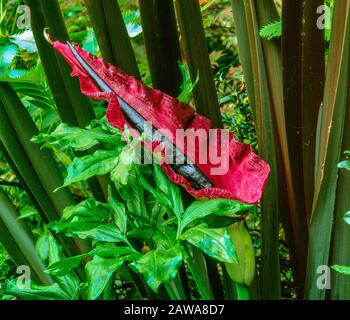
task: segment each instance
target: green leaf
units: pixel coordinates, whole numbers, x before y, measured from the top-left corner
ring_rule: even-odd
[[[90,223],[84,222],[73,222],[69,223],[65,223],[51,224],[49,227],[53,230],[59,233],[63,233],[67,236],[72,237],[77,237],[81,239],[88,239],[105,242],[125,242],[126,240],[125,238],[115,226],[107,224],[102,224],[94,222]]]
[[[68,207],[64,209],[62,217],[62,221],[67,221],[73,218],[76,220],[79,219],[81,222],[83,217],[84,218],[91,222],[96,221],[94,222],[103,221],[109,219],[112,215],[112,208],[107,204],[102,203],[92,198],[88,198],[90,199],[85,200],[77,205]]]
[[[133,168],[136,161],[137,155],[136,151],[134,147],[138,142],[137,140],[133,140],[135,141],[130,145],[126,145],[121,152],[119,156],[118,161],[116,165],[111,173],[111,179],[115,182],[117,186],[123,186],[128,184],[128,181],[130,173]]]
[[[54,144],[56,144],[59,146],[70,147],[78,151],[82,151],[87,150],[95,146],[100,144],[104,147],[109,148],[114,148],[118,145],[118,141],[121,141],[121,133],[116,133],[112,135],[108,133],[102,131],[98,128],[94,129],[83,129],[75,127],[71,127],[66,124],[60,124],[56,129],[51,135],[56,140]]]
[[[36,251],[41,261],[47,261],[49,254],[49,237],[48,232],[43,232],[38,239],[36,243]]]
[[[151,251],[143,256],[138,260],[130,265],[138,272],[143,274],[148,285],[153,291],[157,292],[159,287],[162,283],[166,284],[174,279],[182,263],[183,259],[182,247],[179,245],[177,245],[167,250],[159,249]]]
[[[206,224],[201,224],[190,229],[185,232],[181,237],[182,240],[185,240],[202,250],[208,255],[220,261],[224,262],[233,263],[237,263],[238,261],[235,249],[234,248],[230,236],[225,228],[219,229],[209,229]]]
[[[343,161],[338,164],[338,168],[342,169],[346,169],[346,170],[350,171],[350,161],[346,160],[344,161]]]
[[[223,216],[244,213],[254,208],[254,206],[238,202],[233,200],[221,199],[213,199],[215,200],[200,201],[196,201],[191,204],[186,210],[184,214],[180,223],[180,227],[181,233],[185,227],[195,220],[203,218],[209,215],[214,215]]]
[[[199,73],[197,73],[196,78],[194,82],[192,82],[189,69],[187,65],[185,64],[179,63],[179,67],[182,75],[183,81],[180,88],[181,92],[177,99],[181,102],[185,103],[189,103],[192,96],[195,88],[199,81]]]
[[[40,286],[33,283],[29,289],[18,287],[16,281],[9,281],[7,285],[7,293],[15,296],[21,299],[26,300],[71,300],[71,298],[66,292],[62,290],[60,286],[56,283],[51,286]]]
[[[122,265],[125,260],[131,256],[125,256],[114,259],[108,259],[102,258],[98,256],[95,256],[92,261],[88,262],[86,266],[86,271],[88,279],[88,297],[90,300],[94,300],[98,298],[101,294],[107,285],[113,273],[119,269]]]
[[[117,227],[118,227],[122,234],[126,234],[127,230],[127,220],[126,209],[124,204],[117,201],[116,200],[113,195],[112,192],[111,188],[109,186],[108,195],[108,201],[113,212],[115,223]]]
[[[60,261],[50,265],[46,270],[46,272],[52,275],[61,276],[63,276],[67,274],[73,269],[79,266],[81,260],[87,255],[83,254],[85,255],[80,255],[68,258],[64,258],[60,260]]]
[[[145,190],[152,194],[155,199],[162,205],[164,206],[172,209],[172,204],[168,198],[162,193],[152,187],[145,178],[144,178],[141,174],[139,178],[142,186]]]
[[[115,150],[109,151],[102,150],[98,150],[92,155],[88,155],[81,158],[75,158],[72,163],[67,169],[67,175],[64,181],[64,186],[68,186],[72,184],[80,181],[84,181],[94,176],[100,176],[104,175],[108,173],[114,169],[118,162],[118,156],[119,152]]]
[[[97,247],[88,253],[68,258],[63,258],[58,262],[51,265],[47,268],[46,272],[52,275],[61,276],[68,274],[72,270],[77,267],[78,267],[81,262],[81,260],[88,256],[98,256],[102,258],[109,259],[113,259],[118,258],[125,255],[129,255],[133,253],[130,247],[118,247],[112,246],[108,245],[102,245]]]
[[[157,185],[160,190],[167,196],[171,203],[171,207],[176,215],[179,216],[183,213],[184,209],[182,200],[179,188],[168,179],[157,163],[154,163],[154,178]]]
[[[157,249],[168,249],[176,245],[176,231],[172,228],[165,226],[159,226],[161,227],[157,228],[152,236],[152,239],[157,246]]]
[[[63,290],[72,298],[76,296],[79,291],[79,284],[78,280],[76,276],[72,274],[73,275],[62,276],[58,276],[54,277],[55,280],[61,288]],[[48,265],[50,266],[60,261],[62,261],[61,260],[63,256],[62,252],[62,248],[57,242],[55,238],[49,233],[48,234],[48,246],[49,250],[48,259]]]
[[[345,275],[350,276],[350,266],[332,265],[334,266],[331,266],[332,269],[340,273]]]

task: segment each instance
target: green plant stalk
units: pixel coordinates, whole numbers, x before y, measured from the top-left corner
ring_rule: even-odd
[[[295,173],[294,164],[290,156],[291,153],[288,139],[286,123],[288,123],[286,114],[284,88],[281,47],[280,40],[267,40],[263,39],[262,43],[271,99],[274,126],[276,133],[276,148],[278,155],[277,162],[279,190],[286,190],[286,192],[280,192],[279,196],[280,210],[281,214],[280,218],[284,228],[289,247],[297,291],[298,297],[303,297],[303,290],[304,290],[307,249],[306,243],[308,238],[307,219],[305,209],[305,202],[303,190],[304,180],[300,170]],[[280,19],[275,3],[270,0],[264,2],[256,0],[255,5],[260,29],[272,21]]]
[[[44,219],[46,222],[57,221],[66,206],[73,204],[72,195],[68,189],[64,189],[56,193],[53,192],[58,186],[62,185],[63,177],[49,150],[42,150],[30,141],[31,137],[38,133],[36,127],[27,111],[9,84],[0,82],[0,117],[1,121],[0,132],[1,141],[12,161],[16,165],[16,169],[20,174],[30,189],[36,200],[42,209],[41,212],[45,214]],[[78,254],[87,249],[85,242],[80,241],[76,242],[77,248],[71,239],[64,238],[60,238],[65,244],[65,249],[68,256]]]
[[[182,287],[179,277],[176,278],[176,279],[168,284],[165,284],[165,288],[171,299],[172,300],[187,300],[186,294],[185,293]]]
[[[176,98],[180,93],[180,89],[182,78],[178,62],[182,61],[179,39],[174,8],[172,0],[139,0],[145,46],[152,79],[153,87],[162,91]]]
[[[19,182],[23,187],[30,199],[33,204],[38,211],[41,217],[44,217],[44,213],[42,208],[36,199],[30,188],[23,177],[22,176],[16,166],[14,162],[7,151],[3,143],[2,144],[1,132],[0,134],[0,151],[3,155],[6,160],[6,161],[13,172],[19,181]]]
[[[318,300],[325,298],[326,290],[317,288],[317,281],[320,275],[317,272],[320,265],[328,265],[329,259],[336,196],[338,172],[337,165],[340,159],[344,129],[344,123],[349,95],[348,87],[349,83],[349,71],[350,65],[349,61],[350,21],[349,17],[350,9],[350,1],[335,3],[331,42],[327,69],[326,80],[324,104],[322,111],[320,128],[321,128],[319,144],[319,161],[323,161],[317,167],[317,183],[314,205],[309,228],[310,234],[308,253],[308,264],[306,282],[306,298]],[[335,83],[338,84],[331,97],[329,90],[333,87]],[[327,130],[327,132],[322,132],[322,130]]]
[[[230,277],[228,273],[224,264],[222,262],[221,266],[223,274],[223,278],[224,296],[224,300],[237,300],[237,294],[235,284]]]
[[[224,293],[222,284],[220,279],[219,272],[217,264],[217,261],[209,257],[205,256],[204,256],[206,264],[208,271],[208,275],[213,294],[215,300],[223,300],[224,298]]]
[[[53,40],[68,41],[69,38],[57,0],[50,0],[46,1],[36,0],[26,0],[26,4],[31,8],[31,27],[48,83],[50,88],[60,117],[63,122],[73,126],[86,127],[94,118],[94,114],[89,101],[80,91],[79,80],[70,76],[70,68],[64,59],[58,54],[54,50],[51,45],[46,39],[44,35],[44,29],[48,27],[50,28],[49,32]],[[107,196],[107,183],[103,177],[94,178],[89,180],[89,185],[94,196],[103,202]]]
[[[259,151],[263,158],[269,163],[271,170],[270,176],[266,186],[264,196],[262,202],[262,249],[261,282],[261,297],[264,299],[280,299],[280,293],[279,233],[280,202],[279,197],[280,182],[278,179],[278,144],[275,138],[276,134],[273,121],[274,120],[267,73],[264,58],[263,48],[259,34],[259,29],[254,2],[250,1],[232,0],[236,29],[241,56],[245,58],[242,62],[243,66],[243,71],[249,73],[247,78],[254,81],[248,85],[248,94],[251,102],[255,109],[257,132],[259,144]]]
[[[344,213],[350,209],[350,199],[349,195],[350,185],[350,173],[344,170],[340,170],[339,174],[335,207],[335,219],[333,231],[332,248],[332,261],[331,265],[349,265],[350,259],[350,252],[346,244],[350,243],[350,226],[344,222]],[[331,298],[335,300],[346,300],[350,299],[350,277],[332,270],[331,283],[332,288],[331,291]],[[348,125],[344,127],[343,145],[342,152],[346,151],[350,149],[350,126]],[[345,124],[349,124],[350,118],[350,108],[347,108],[347,112],[345,120]],[[347,102],[348,106],[350,103],[350,95],[348,95]]]
[[[236,283],[235,285],[236,287],[237,300],[250,300],[249,291],[247,286]]]
[[[19,216],[16,209],[3,190],[0,187],[0,241],[17,266],[26,266],[30,267],[31,274],[35,280],[44,285],[49,285],[53,283],[53,281],[49,275],[45,273],[45,266],[40,260],[36,253],[34,237],[24,222],[18,219]]]
[[[68,188],[64,188],[55,192],[53,191],[55,190],[63,185],[63,176],[55,161],[49,151],[44,149],[42,151],[39,146],[30,141],[31,137],[40,134],[35,124],[26,110],[21,101],[9,84],[5,83],[0,83],[0,92],[1,100],[9,118],[34,168],[35,172],[37,172],[38,176],[57,212],[63,212],[64,208],[73,204],[74,203],[73,198]]]
[[[127,31],[120,8],[116,0],[85,0],[85,2],[88,12],[103,58],[112,64],[122,69],[126,73],[135,77],[141,79],[135,56]]]
[[[194,247],[190,247],[189,245],[185,245],[184,248],[187,255],[187,260],[189,269],[196,283],[198,291],[199,291],[200,295],[203,300],[214,300],[213,296],[209,282],[208,275],[204,258],[200,250]],[[190,248],[193,250],[193,256],[191,255]]]
[[[210,119],[214,128],[222,128],[222,122],[218,100],[210,62],[209,55],[201,13],[199,2],[196,0],[175,0],[175,4],[177,19],[180,27],[181,41],[184,51],[187,64],[188,63],[193,83],[196,79],[197,75],[199,75],[199,81],[194,90],[194,99],[198,113]]]
[[[292,163],[291,172],[294,188],[294,205],[295,211],[291,210],[291,223],[293,231],[293,241],[290,246],[294,268],[298,298],[303,296],[307,255],[308,231],[307,223],[311,214],[314,186],[314,166],[317,118],[322,99],[324,74],[324,47],[321,43],[323,36],[315,23],[310,10],[314,9],[315,19],[317,19],[315,1],[298,2],[298,1],[284,3],[282,18],[282,52],[284,95],[284,105],[290,162]]]
[[[58,57],[52,47],[44,37],[44,30],[47,26],[41,6],[41,1],[37,0],[26,0],[25,2],[29,7],[31,11],[31,26],[35,39],[36,44],[46,76],[47,80],[57,107],[58,112],[63,122],[73,126],[78,126],[78,123],[72,108],[69,96],[63,81],[58,62]]]
[[[96,117],[88,98],[81,93],[79,79],[71,77],[71,68],[62,56],[55,52],[59,69],[61,73],[64,86],[71,102],[71,110],[75,115],[78,126],[83,128],[90,124],[90,122]],[[66,28],[58,0],[41,0],[41,7],[46,21],[46,25],[50,28],[50,35],[54,40],[58,40],[62,42],[66,42],[70,40],[68,32]],[[108,183],[106,177],[96,177],[88,180],[89,186],[93,194],[98,200],[103,201],[107,199],[107,187]]]
[[[65,87],[69,97],[71,105],[69,110],[74,113],[77,120],[77,124],[81,127],[86,127],[95,117],[94,113],[88,98],[81,93],[79,79],[71,77],[71,68],[64,59],[56,53],[57,60],[59,69],[62,76],[63,84]],[[49,33],[53,40],[58,40],[62,42],[70,41],[67,29],[66,29],[62,13],[59,5],[58,0],[40,0],[42,11],[46,21],[46,25],[49,29]]]

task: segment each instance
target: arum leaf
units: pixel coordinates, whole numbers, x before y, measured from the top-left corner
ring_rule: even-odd
[[[53,145],[73,148],[74,150],[81,151],[87,150],[99,144],[107,148],[112,148],[117,145],[121,135],[118,133],[113,135],[103,132],[98,129],[92,129],[88,130],[74,127],[71,127],[66,124],[60,124],[56,129],[50,136],[55,139]]]
[[[157,244],[157,248],[160,249],[168,249],[176,245],[176,231],[172,228],[165,226],[160,226],[154,233],[152,236],[152,240]]]
[[[92,155],[88,155],[81,158],[75,158],[72,163],[67,169],[67,175],[64,181],[63,187],[68,186],[72,184],[80,181],[84,181],[94,176],[101,176],[106,174],[113,170],[118,162],[118,156],[119,152],[115,150],[111,151],[99,150]]]
[[[52,275],[61,276],[68,274],[71,270],[79,266],[81,260],[88,256],[98,256],[102,258],[109,259],[113,259],[118,258],[125,255],[129,255],[133,253],[130,247],[118,247],[106,245],[102,245],[95,248],[95,249],[88,253],[68,258],[64,258],[60,261],[56,263],[51,265],[47,268],[46,272]]]
[[[98,298],[101,294],[107,285],[113,273],[119,269],[122,265],[125,260],[133,258],[130,256],[125,256],[114,259],[108,259],[102,258],[98,256],[95,256],[92,261],[88,262],[86,266],[86,269],[88,281],[88,299],[94,300]]]
[[[38,239],[36,243],[36,251],[41,261],[47,261],[49,254],[49,241],[48,232],[43,232]]]
[[[112,210],[114,216],[115,222],[115,223],[121,232],[122,234],[126,234],[127,230],[127,220],[126,209],[124,204],[117,201],[116,200],[113,195],[112,192],[111,188],[109,186],[108,195],[108,201]]]
[[[138,272],[143,274],[148,285],[153,291],[157,292],[159,287],[163,283],[168,283],[174,279],[182,263],[183,259],[182,249],[180,245],[177,245],[167,250],[159,249],[151,251],[143,256],[138,260],[130,265]]]
[[[62,221],[66,221],[72,218],[79,219],[84,218],[89,219],[90,222],[96,222],[105,220],[111,217],[112,213],[112,210],[110,206],[102,203],[92,198],[88,198],[90,199],[85,200],[77,205],[68,207],[64,209],[62,217]]]
[[[125,238],[115,226],[111,225],[97,223],[77,222],[72,222],[70,223],[64,223],[50,224],[49,227],[55,231],[59,233],[63,233],[67,236],[72,237],[77,237],[81,239],[90,239],[98,241],[107,242],[123,242],[127,240]]]
[[[46,269],[46,272],[52,275],[61,276],[63,276],[67,274],[73,269],[79,266],[79,265],[81,261],[86,255],[80,255],[68,258],[63,258],[62,260],[51,265]]]
[[[201,224],[190,229],[185,232],[181,237],[182,240],[185,240],[197,247],[213,258],[223,262],[233,263],[237,263],[238,261],[235,249],[234,248],[230,236],[225,228],[219,229],[209,229],[206,224]]]
[[[198,219],[200,219],[212,214],[214,215],[223,216],[235,214],[245,213],[255,207],[252,205],[244,204],[233,200],[221,199],[213,199],[215,200],[201,201],[196,201],[191,204],[186,210],[182,218],[180,225],[180,229],[181,231],[192,222]]]
[[[30,288],[23,288],[17,286],[17,282],[14,280],[8,282],[7,287],[7,293],[15,296],[21,299],[26,300],[71,300],[71,297],[67,293],[63,291],[57,283],[51,286],[40,286],[32,283]]]
[[[137,158],[137,154],[135,149],[134,147],[135,143],[139,143],[135,140],[134,139],[133,145],[126,145],[123,149],[119,156],[118,162],[111,173],[111,177],[114,182],[118,185],[119,185],[123,186],[128,184],[129,175],[135,163]]]
[[[154,166],[154,178],[157,185],[160,190],[167,196],[171,203],[171,207],[176,215],[179,216],[183,213],[184,210],[180,192],[179,188],[169,180],[161,169],[159,165],[155,163]]]

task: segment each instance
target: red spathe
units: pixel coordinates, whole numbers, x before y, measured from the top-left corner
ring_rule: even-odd
[[[222,152],[222,144],[220,130],[208,132],[211,126],[210,120],[197,114],[190,106],[182,103],[158,90],[147,87],[133,77],[127,75],[122,71],[76,46],[75,48],[79,54],[101,79],[112,89],[113,93],[102,92],[79,63],[67,45],[56,41],[53,45],[55,49],[61,53],[73,69],[72,76],[79,77],[83,94],[91,98],[109,101],[107,112],[107,119],[115,127],[123,131],[127,122],[117,100],[117,95],[121,98],[139,113],[147,121],[151,122],[154,128],[161,132],[188,156],[215,187],[195,190],[184,177],[174,172],[168,164],[162,163],[162,169],[173,183],[184,186],[189,193],[197,198],[227,198],[250,204],[258,203],[261,199],[270,170],[269,165],[256,155],[248,144],[240,143],[236,141],[234,136],[231,132],[227,141],[227,167],[223,174],[213,174],[213,169],[218,168],[221,164],[214,165],[209,161],[203,164],[193,154],[193,146],[179,145],[176,140],[176,133],[178,129],[191,130],[195,133],[199,130],[215,138],[204,141],[200,137],[194,147],[197,152],[205,144],[210,143],[209,150],[215,150],[219,156]],[[151,148],[156,148],[155,143]]]

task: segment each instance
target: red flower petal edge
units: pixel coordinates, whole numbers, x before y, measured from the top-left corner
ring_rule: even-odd
[[[127,121],[120,107],[117,97],[121,98],[147,121],[152,123],[153,127],[164,135],[185,154],[208,179],[214,187],[204,188],[197,191],[185,177],[175,172],[170,165],[165,162],[161,165],[162,169],[172,182],[178,185],[182,185],[193,196],[200,199],[225,198],[239,201],[250,204],[255,204],[260,201],[267,181],[270,170],[269,165],[256,155],[248,144],[240,143],[236,141],[234,136],[231,132],[225,140],[222,136],[220,129],[210,129],[211,125],[210,120],[197,114],[190,106],[182,103],[158,90],[144,86],[141,82],[126,74],[121,70],[107,63],[100,58],[96,57],[76,46],[74,48],[81,58],[108,86],[112,92],[104,92],[91,77],[73,53],[69,45],[56,41],[51,44],[67,61],[73,69],[72,76],[77,76],[80,81],[82,92],[90,98],[109,101],[106,117],[110,123],[122,131]],[[217,155],[226,155],[227,163],[222,174],[212,173],[223,165],[214,161],[199,161],[198,156],[199,149],[209,142],[207,157],[213,153]],[[179,129],[188,130],[196,134],[200,131],[203,135],[199,134],[197,140],[194,144],[178,143],[177,134]],[[226,144],[226,149],[221,147]]]

